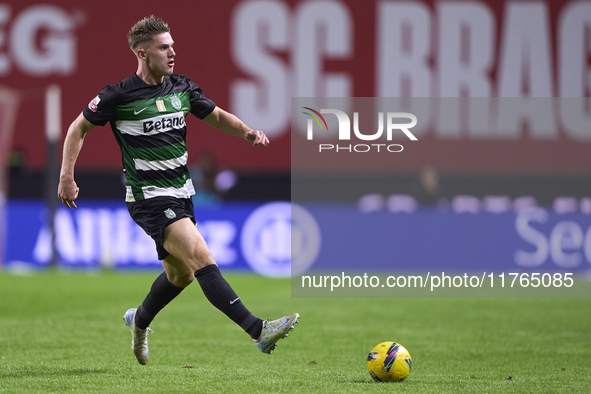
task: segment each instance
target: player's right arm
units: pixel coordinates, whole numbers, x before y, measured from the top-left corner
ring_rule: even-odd
[[[82,113],[71,123],[64,141],[62,164],[60,174],[60,181],[58,187],[58,196],[66,207],[78,208],[74,201],[78,196],[79,189],[74,180],[74,169],[77,158],[82,147],[85,135],[88,131],[96,126],[89,122]]]

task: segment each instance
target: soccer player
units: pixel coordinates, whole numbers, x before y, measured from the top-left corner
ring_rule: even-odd
[[[136,72],[116,85],[108,85],[95,97],[69,127],[64,144],[58,196],[66,207],[77,207],[74,201],[78,196],[79,190],[74,180],[74,166],[87,132],[98,125],[102,126],[109,122],[121,150],[125,175],[126,200],[131,217],[154,239],[159,259],[163,261],[164,271],[155,281],[140,307],[127,310],[123,317],[132,334],[132,350],[140,364],[147,364],[149,356],[147,333],[152,332],[148,327],[158,312],[177,296],[196,278],[208,300],[249,334],[263,353],[271,353],[279,339],[287,336],[299,318],[297,312],[273,321],[260,319],[249,311],[221,274],[211,253],[195,224],[194,211],[191,200],[194,190],[187,168],[186,130],[185,117],[190,113],[225,133],[243,138],[257,146],[267,146],[270,142],[262,131],[251,129],[235,116],[218,107],[204,95],[201,89],[186,76],[173,73],[175,62],[174,42],[166,22],[152,15],[136,23],[128,33],[128,43],[137,58],[138,67]]]

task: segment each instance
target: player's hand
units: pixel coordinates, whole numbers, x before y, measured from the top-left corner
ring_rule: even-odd
[[[251,130],[247,132],[246,132],[244,137],[247,141],[252,142],[253,142],[253,146],[257,146],[261,145],[264,146],[268,146],[269,144],[269,140],[265,134],[261,131],[259,130]]]
[[[60,182],[58,186],[58,197],[67,208],[77,208],[77,207],[74,201],[78,196],[79,192],[77,185],[73,179],[67,180],[60,179]]]

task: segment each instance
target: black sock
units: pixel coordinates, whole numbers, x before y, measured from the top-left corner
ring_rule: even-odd
[[[150,291],[136,312],[135,321],[136,326],[142,329],[147,328],[157,314],[161,310],[171,301],[182,292],[184,288],[175,286],[169,281],[165,271],[154,281]]]
[[[199,283],[205,296],[210,302],[214,306],[225,314],[242,328],[254,339],[258,339],[262,328],[262,320],[251,313],[244,305],[231,287],[222,276],[217,265],[209,265],[195,272],[195,276]]]

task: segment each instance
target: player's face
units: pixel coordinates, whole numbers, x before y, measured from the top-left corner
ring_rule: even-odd
[[[173,48],[174,44],[170,33],[163,33],[153,37],[153,38],[146,50],[146,56],[147,64],[151,72],[156,76],[167,76],[173,74],[175,52]]]

